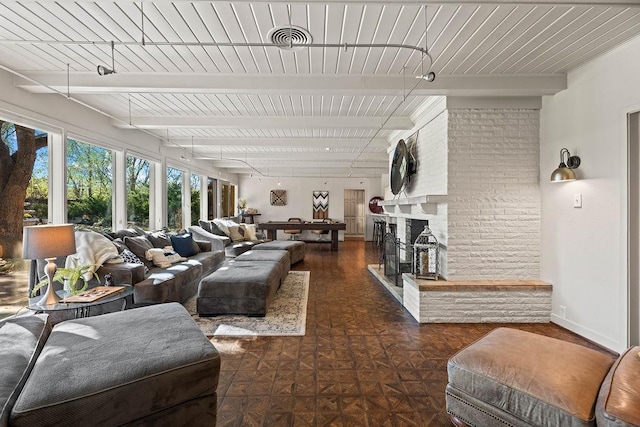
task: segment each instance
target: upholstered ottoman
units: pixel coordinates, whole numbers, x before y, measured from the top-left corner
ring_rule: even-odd
[[[244,253],[238,256],[234,259],[228,261],[229,266],[235,264],[241,266],[254,265],[258,265],[262,263],[274,263],[278,267],[281,282],[285,279],[290,269],[290,265],[291,265],[289,252],[286,250],[277,250],[264,250],[254,251],[252,250]]]
[[[252,316],[265,316],[268,309],[280,285],[281,273],[275,262],[265,262],[257,265],[240,265],[232,264],[224,266],[201,280],[198,289],[198,295],[196,303],[197,311],[200,316],[213,316],[225,314],[244,314]]]
[[[291,263],[291,265],[304,260],[305,254],[305,250],[306,246],[304,242],[296,241],[288,241],[274,240],[274,241],[262,243],[254,246],[251,250],[286,250],[289,252]]]
[[[170,303],[123,311],[95,317],[65,321],[55,326],[46,342],[13,408],[9,425],[15,426],[70,425],[84,426],[95,425],[216,425],[216,390],[219,377],[220,359],[217,351],[195,324],[188,313],[180,304]]]
[[[446,387],[446,399],[447,411],[456,425],[464,425],[488,427],[493,426],[595,426],[595,403],[602,383],[614,361],[613,357],[582,346],[535,334],[507,328],[498,328],[473,344],[460,351],[449,360],[448,369],[449,382]]]

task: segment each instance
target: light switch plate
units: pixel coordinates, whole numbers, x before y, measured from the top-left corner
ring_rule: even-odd
[[[573,207],[576,208],[582,208],[582,194],[574,194],[573,197]]]

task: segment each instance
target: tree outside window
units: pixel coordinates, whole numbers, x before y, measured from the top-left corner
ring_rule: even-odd
[[[72,139],[67,139],[67,200],[68,222],[96,227],[103,231],[110,231],[112,227],[112,204],[113,182],[112,173],[113,153],[109,150]]]
[[[182,208],[183,204],[183,180],[184,172],[174,168],[167,167],[167,227],[171,230],[180,230],[183,226],[183,212]]]
[[[190,180],[191,194],[191,225],[198,225],[198,221],[200,218],[200,205],[201,183],[201,176],[197,174],[191,174]]]
[[[150,162],[133,156],[127,156],[126,177],[127,205],[127,217],[128,225],[136,225],[144,229],[149,229],[150,215],[149,203],[150,199]]]
[[[47,134],[41,131],[0,120],[0,201],[0,257],[9,258],[21,258],[22,238],[22,230],[24,225],[33,225],[47,222],[48,212],[48,159]]]

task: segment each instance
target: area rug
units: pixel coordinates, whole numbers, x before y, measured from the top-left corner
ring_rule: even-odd
[[[233,315],[229,315],[213,317],[199,317],[196,310],[196,295],[188,300],[184,305],[205,335],[209,337],[216,336],[305,336],[306,317],[310,271],[290,271],[277,293],[265,317],[252,317]]]

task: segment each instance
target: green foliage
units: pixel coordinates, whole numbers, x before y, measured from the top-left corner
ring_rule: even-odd
[[[168,227],[171,230],[179,230],[182,226],[182,211],[183,189],[183,171],[169,167],[167,169],[167,187]]]
[[[126,171],[127,185],[127,217],[129,223],[145,228],[149,228],[149,208],[150,186],[150,165],[149,161],[130,156],[127,156],[127,167]]]
[[[67,279],[71,286],[71,295],[75,295],[86,290],[88,286],[88,282],[84,278],[85,273],[89,272],[95,266],[91,265],[78,265],[76,260],[73,260],[73,266],[69,268],[58,268],[54,275],[53,280],[63,284]],[[34,287],[31,293],[31,297],[35,296],[35,295],[39,289],[48,284],[48,278],[45,278]],[[85,284],[80,288],[77,287],[77,283],[80,279]],[[92,276],[98,280],[98,275],[94,272]]]

